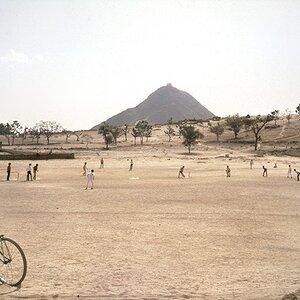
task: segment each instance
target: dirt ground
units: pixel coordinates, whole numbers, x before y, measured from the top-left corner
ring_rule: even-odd
[[[300,292],[300,182],[287,178],[287,167],[290,162],[296,168],[300,168],[300,159],[270,157],[254,158],[254,168],[249,170],[249,154],[235,151],[211,150],[190,155],[154,147],[144,147],[139,150],[111,151],[100,153],[89,151],[78,153],[75,160],[52,160],[39,162],[40,168],[37,181],[25,182],[25,168],[29,161],[12,161],[13,181],[5,182],[7,161],[0,161],[1,180],[0,185],[0,213],[1,233],[16,240],[23,248],[28,260],[28,274],[20,289],[0,285],[0,299],[186,299],[280,299],[286,294]],[[82,174],[83,161],[88,161],[88,168],[96,168],[95,190],[85,190],[86,179]],[[186,179],[177,179],[178,169],[185,164]],[[268,167],[268,178],[262,177],[262,164]],[[230,165],[232,177],[226,179],[225,166]],[[134,160],[133,172],[128,171],[130,157]],[[99,169],[101,155],[105,161],[105,169]],[[276,161],[279,168],[272,168]],[[17,182],[16,175],[19,171],[20,177]]]

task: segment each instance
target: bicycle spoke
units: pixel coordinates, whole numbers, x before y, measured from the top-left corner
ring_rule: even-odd
[[[26,260],[24,254],[22,250],[18,244],[12,240],[7,238],[2,238],[1,243],[1,249],[0,247],[2,253],[3,261],[0,265],[0,269],[1,281],[13,286],[17,285],[21,283],[25,277],[27,269],[27,265]]]

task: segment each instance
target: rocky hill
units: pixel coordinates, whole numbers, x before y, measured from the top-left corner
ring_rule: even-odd
[[[151,124],[164,124],[172,117],[173,121],[178,121],[186,119],[200,119],[205,120],[214,117],[214,114],[207,109],[202,105],[192,96],[188,93],[180,90],[174,87],[170,84],[169,84],[160,88],[148,96],[149,97],[134,108],[130,108],[106,120],[110,125],[118,126],[126,124],[132,125],[139,120],[146,120]],[[91,129],[95,130],[99,128],[100,124],[98,124]]]

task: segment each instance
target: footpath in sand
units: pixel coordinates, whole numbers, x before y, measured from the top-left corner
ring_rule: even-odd
[[[134,154],[134,171],[128,172],[130,153],[127,158],[110,152],[105,158],[105,169],[99,169],[99,156],[85,155],[75,160],[40,162],[40,172],[36,182],[25,182],[24,169],[28,162],[20,161],[13,162],[13,168],[23,174],[18,181],[5,182],[4,178],[0,183],[0,194],[1,208],[0,212],[1,232],[19,242],[26,254],[28,262],[28,274],[20,289],[12,288],[4,285],[0,285],[0,299],[211,299],[281,299],[283,295],[300,290],[300,183],[287,178],[287,159],[277,159],[278,168],[274,170],[272,158],[255,160],[254,169],[249,171],[249,162],[238,158],[230,160],[226,158],[188,159],[184,160],[177,157],[167,158],[163,156]],[[84,190],[86,180],[81,174],[82,163],[86,160],[96,171],[95,190]],[[186,176],[190,171],[190,178],[178,179],[177,175],[180,165],[186,165]],[[269,178],[262,178],[261,164],[268,165]],[[225,167],[230,163],[232,178],[226,178]],[[0,168],[4,169],[7,163],[2,160]]]

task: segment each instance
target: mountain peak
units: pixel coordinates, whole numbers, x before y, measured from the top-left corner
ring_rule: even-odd
[[[214,117],[214,114],[212,113],[202,105],[192,96],[188,93],[173,87],[170,82],[166,86],[162,86],[152,93],[142,102],[134,108],[130,108],[106,120],[110,125],[119,126],[126,124],[132,125],[139,120],[146,120],[151,124],[164,124],[172,117],[174,122],[186,119],[201,119],[205,120]],[[97,125],[91,129],[98,129],[100,125]]]

